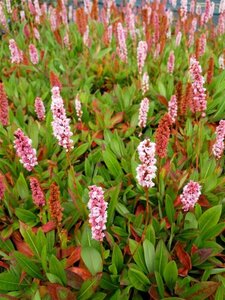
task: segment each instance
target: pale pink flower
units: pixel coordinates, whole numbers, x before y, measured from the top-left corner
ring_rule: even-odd
[[[205,52],[207,42],[206,38],[206,34],[204,33],[202,34],[201,35],[199,41],[199,56],[202,56]]]
[[[180,45],[181,40],[182,36],[182,32],[180,31],[179,31],[176,36],[176,40],[175,43],[176,47],[179,47]]]
[[[172,7],[175,8],[176,8],[177,4],[177,0],[171,0]]]
[[[202,13],[202,9],[200,3],[197,3],[196,8],[196,13],[199,17]]]
[[[196,58],[192,57],[191,56],[189,71],[191,76],[192,82],[192,86],[193,96],[191,106],[191,111],[194,113],[198,112],[202,112],[202,116],[204,117],[205,116],[205,112],[207,105],[205,89],[203,86],[204,82],[204,77],[200,74],[202,74],[202,70],[200,65]]]
[[[34,46],[36,45],[31,44],[29,45],[29,49],[30,61],[33,62],[31,63],[35,65],[38,64],[39,60],[38,52],[36,47]]]
[[[216,140],[213,146],[212,151],[215,157],[218,159],[221,157],[225,148],[225,142],[224,144],[225,138],[225,120],[221,120],[219,123],[219,124],[216,129]]]
[[[211,8],[211,4],[210,0],[205,0],[205,10],[203,14],[201,16],[201,23],[202,25],[207,23],[210,18]]]
[[[37,0],[32,1],[34,2],[34,4],[36,15],[41,16],[42,14],[41,7],[40,9],[39,1]]]
[[[123,62],[127,63],[128,58],[127,56],[127,52],[126,39],[124,29],[121,23],[119,22],[117,26],[117,34],[118,44],[117,51],[118,55]]]
[[[183,189],[183,191],[180,197],[180,199],[183,205],[183,207],[182,207],[184,211],[189,211],[192,207],[193,209],[195,205],[199,198],[201,194],[201,185],[197,182],[195,182],[191,180]]]
[[[139,124],[138,122],[139,127],[144,128],[146,127],[148,111],[149,109],[149,100],[146,98],[144,98],[141,102],[139,110]]]
[[[191,14],[194,14],[195,10],[196,0],[191,0],[190,6],[190,10]]]
[[[38,164],[36,154],[36,150],[30,145],[32,145],[32,141],[28,137],[24,135],[23,131],[21,129],[17,129],[14,133],[15,140],[14,141],[14,147],[16,150],[16,155],[20,157],[20,161],[23,165],[28,171],[32,171],[34,167]]]
[[[11,63],[21,64],[19,63],[23,62],[23,53],[18,47],[14,39],[10,39],[9,42],[9,47],[11,54]]]
[[[219,68],[224,69],[225,69],[225,63],[224,56],[222,53],[219,57],[218,64],[219,62]]]
[[[135,15],[133,14],[132,9],[128,3],[126,7],[125,19],[127,27],[128,30],[133,41],[137,40],[136,39],[136,34],[135,19]]]
[[[89,31],[89,27],[87,24],[86,29],[86,30],[83,36],[83,42],[86,47],[89,47],[90,45]]]
[[[136,178],[139,184],[143,187],[151,188],[156,184],[152,181],[156,176],[157,166],[156,168],[155,148],[155,143],[149,141],[151,140],[147,139],[140,143],[137,149],[139,154],[139,158],[142,163],[137,166],[136,170],[137,174]]]
[[[21,10],[20,13],[21,22],[25,21],[26,19],[25,15],[25,11],[23,10]]]
[[[41,98],[40,97],[36,97],[35,102],[35,111],[39,120],[42,121],[45,119],[45,107],[43,102]]]
[[[84,0],[84,10],[87,15],[89,15],[91,13],[92,7],[92,2],[89,0]]]
[[[170,116],[173,123],[174,123],[177,117],[177,113],[178,109],[177,104],[177,99],[176,95],[172,95],[170,100],[168,104],[168,113]]]
[[[40,207],[44,206],[46,201],[45,200],[45,196],[41,187],[40,183],[35,177],[31,177],[30,180],[30,185],[32,193],[32,197],[33,201],[36,206]]]
[[[148,46],[147,45],[146,41],[139,41],[137,49],[137,59],[138,71],[140,75],[142,72],[142,70],[144,66],[147,55]]]
[[[29,12],[33,15],[37,14],[36,13],[35,7],[32,2],[32,0],[28,0],[28,4]]]
[[[57,138],[59,145],[64,147],[66,150],[66,152],[73,148],[72,142],[73,144],[73,141],[69,138],[72,136],[72,132],[70,130],[70,119],[66,117],[66,113],[62,97],[61,98],[59,87],[54,86],[51,91],[52,91],[52,99],[51,108],[53,116],[53,120],[52,124],[53,130],[53,135]]]
[[[12,12],[11,4],[11,0],[6,0],[6,8],[8,13],[11,14]]]
[[[181,22],[185,22],[187,18],[187,0],[181,0],[180,12]]]
[[[142,75],[142,80],[141,84],[142,92],[143,96],[149,89],[149,77],[147,72],[144,72],[143,77]]]
[[[105,235],[104,231],[106,230],[107,212],[107,207],[108,203],[104,201],[104,193],[102,188],[95,185],[91,186],[89,186],[89,198],[88,207],[90,211],[89,218],[89,223],[91,224],[92,238],[99,241],[103,241],[103,239]]]
[[[169,55],[168,61],[167,64],[167,72],[170,74],[172,74],[174,70],[175,56],[173,51],[171,51]]]
[[[77,116],[79,121],[81,121],[82,115],[83,114],[82,109],[81,103],[79,99],[79,98],[78,94],[75,99],[75,108]]]
[[[35,26],[33,29],[34,36],[36,40],[40,41],[40,34],[37,28]]]
[[[49,17],[51,29],[53,32],[56,31],[56,30],[58,26],[58,22],[56,13],[56,9],[52,8],[50,12],[50,19]]]
[[[113,30],[112,25],[110,25],[107,27],[107,30],[108,40],[110,44],[112,39],[112,34]]]
[[[219,12],[220,14],[224,12],[225,10],[225,0],[221,0],[219,6]]]

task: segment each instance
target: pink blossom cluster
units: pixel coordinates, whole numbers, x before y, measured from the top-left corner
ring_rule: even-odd
[[[181,22],[185,22],[187,18],[187,0],[181,0],[180,12]]]
[[[128,30],[133,41],[137,40],[136,39],[136,34],[135,19],[135,15],[133,14],[131,6],[128,4],[127,3],[126,10],[125,19]]]
[[[83,114],[82,109],[81,103],[79,99],[79,98],[78,94],[75,99],[75,108],[77,116],[79,121],[81,121],[82,115]]]
[[[10,39],[9,42],[9,47],[11,54],[11,63],[21,64],[19,63],[23,62],[23,53],[18,47],[14,39]]]
[[[142,80],[141,84],[142,92],[143,96],[149,89],[149,77],[147,72],[144,72],[143,77],[142,75]]]
[[[25,135],[21,129],[17,129],[14,133],[15,140],[14,141],[14,148],[16,149],[16,153],[20,158],[20,162],[23,164],[24,168],[28,170],[28,171],[32,171],[34,167],[38,164],[36,155],[36,151],[35,149],[31,147],[32,143],[31,139],[30,139]]]
[[[189,70],[191,77],[192,81],[192,85],[193,95],[191,106],[191,111],[194,113],[198,112],[202,112],[202,116],[204,117],[205,116],[205,112],[207,105],[205,89],[203,86],[204,82],[204,77],[201,75],[202,71],[201,67],[198,61],[193,57],[191,57]]]
[[[194,14],[195,10],[196,0],[191,0],[190,6],[190,10],[191,14]]]
[[[32,193],[32,197],[35,205],[39,207],[44,206],[45,204],[45,196],[39,182],[35,177],[31,177],[30,180],[30,185]]]
[[[73,148],[72,143],[73,141],[69,138],[72,136],[72,132],[70,130],[70,119],[66,117],[66,113],[62,97],[61,98],[59,87],[55,86],[54,86],[51,91],[52,91],[52,99],[51,108],[53,116],[53,123],[52,121],[53,133],[54,135],[57,139],[60,146],[62,146],[68,151]]]
[[[92,2],[89,0],[84,0],[84,10],[87,15],[89,15],[91,13],[92,7]]]
[[[195,205],[199,198],[201,194],[201,185],[197,182],[191,180],[183,189],[183,191],[180,197],[180,199],[183,205],[183,207],[182,207],[184,211],[188,211],[195,206]]]
[[[37,48],[36,49],[35,45],[31,44],[29,45],[29,49],[30,61],[33,62],[31,63],[35,65],[38,64],[39,60]]]
[[[168,61],[167,64],[167,72],[170,74],[172,74],[174,70],[175,58],[174,52],[172,50],[169,55]]]
[[[117,33],[118,43],[117,52],[120,58],[123,62],[127,63],[128,60],[127,53],[126,39],[124,29],[121,23],[119,22],[117,26]]]
[[[206,0],[205,3],[205,10],[203,14],[201,16],[201,23],[202,25],[207,23],[209,21],[211,12],[211,4],[210,0]]]
[[[105,235],[104,230],[106,229],[107,213],[107,207],[108,203],[104,201],[104,193],[102,188],[95,185],[91,186],[89,186],[89,198],[88,207],[90,211],[89,218],[89,222],[91,225],[92,234],[92,238],[99,241],[102,241]]]
[[[146,42],[147,41],[139,41],[137,49],[137,62],[139,74],[143,73],[142,72],[147,55],[148,46]]]
[[[40,97],[36,97],[35,102],[35,111],[39,120],[42,121],[45,119],[45,107],[43,102],[41,98]]]
[[[179,31],[176,36],[176,40],[175,43],[176,47],[179,47],[180,45],[181,40],[182,36],[182,32],[180,31]]]
[[[173,123],[174,123],[177,117],[178,106],[177,105],[177,99],[176,95],[172,95],[170,100],[168,104],[168,114],[170,115],[172,122]]]
[[[224,144],[225,138],[225,120],[220,120],[219,124],[216,129],[216,140],[213,146],[212,151],[215,157],[218,159],[221,157],[225,148],[225,142]]]
[[[141,162],[136,169],[137,175],[136,177],[139,184],[143,187],[151,188],[156,184],[152,181],[156,176],[157,166],[156,168],[155,148],[156,146],[154,142],[150,142],[150,139],[146,139],[140,143],[137,149],[138,150],[139,158]]]
[[[147,116],[149,108],[149,102],[148,98],[144,98],[141,102],[139,110],[139,124],[138,122],[139,127],[144,128],[146,127],[147,120]]]

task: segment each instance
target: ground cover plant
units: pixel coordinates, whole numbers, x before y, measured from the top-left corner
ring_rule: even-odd
[[[62,0],[49,4],[36,1],[0,1],[1,38],[0,43],[0,237],[0,299],[79,299],[106,300],[129,299],[188,299],[197,300],[210,299],[223,300],[225,293],[225,208],[224,140],[225,136],[225,2],[221,0],[218,24],[213,23],[214,2],[206,0],[204,10],[193,0],[188,10],[186,1],[181,1],[181,6],[177,8],[176,1],[144,3],[138,9],[133,1],[117,8],[115,1],[105,1],[101,9],[96,1],[71,6]],[[176,7],[178,14],[172,13]]]

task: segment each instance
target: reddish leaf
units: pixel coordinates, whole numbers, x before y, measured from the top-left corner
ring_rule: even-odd
[[[85,268],[77,267],[72,267],[68,269],[70,271],[76,274],[82,278],[84,280],[86,280],[92,277],[91,273],[86,269]]]
[[[6,263],[2,261],[0,261],[0,266],[4,268],[9,269],[9,265]]]
[[[124,117],[124,112],[120,112],[118,113],[114,116],[111,118],[111,124],[110,128],[112,128],[117,124],[122,122]]]
[[[204,195],[200,195],[200,197],[198,201],[199,205],[203,207],[207,207],[207,208],[211,207],[210,203],[209,202],[205,196]]]
[[[191,259],[188,253],[186,252],[185,251],[182,244],[179,242],[178,241],[175,247],[176,254],[179,260],[183,266],[184,268],[181,269],[181,274],[179,272],[179,275],[181,275],[188,273],[188,271],[192,269],[192,266]]]
[[[198,247],[197,246],[193,244],[191,250],[191,255],[193,255],[198,249]]]
[[[149,294],[151,298],[149,299],[156,300],[160,300],[160,296],[159,295],[156,287],[152,285],[148,293],[149,293]]]
[[[177,197],[174,202],[174,207],[177,207],[182,205],[180,198],[180,196],[177,196]]]
[[[12,239],[18,251],[29,257],[33,256],[33,253],[30,248],[22,239],[21,234],[20,236],[19,232],[14,232],[12,236]]]
[[[54,221],[50,221],[45,224],[39,227],[33,227],[32,230],[35,234],[37,232],[40,227],[44,233],[46,233],[55,229],[56,227],[56,225]]]
[[[87,126],[83,123],[81,122],[77,122],[79,123],[76,123],[75,127],[77,130],[84,131],[88,131],[89,130]]]
[[[135,239],[135,241],[139,242],[141,240],[141,236],[140,238],[137,233],[135,231],[132,225],[133,224],[130,224],[130,228],[131,232]]]
[[[66,263],[66,268],[70,267],[71,266],[75,263],[80,260],[81,254],[81,247],[77,247],[71,254],[67,260]]]
[[[143,214],[145,212],[145,208],[142,204],[138,204],[138,205],[135,211],[135,215],[138,216],[139,214]]]
[[[92,139],[103,139],[103,135],[102,131],[98,131],[94,133],[92,137]],[[95,147],[97,144],[93,141],[91,145],[93,147]]]
[[[71,271],[67,270],[65,270],[67,278],[67,284],[68,286],[73,288],[77,290],[79,290],[81,287],[84,281],[80,276]]]
[[[160,103],[166,106],[167,107],[168,106],[168,102],[166,98],[165,97],[161,95],[157,95],[157,97]]]

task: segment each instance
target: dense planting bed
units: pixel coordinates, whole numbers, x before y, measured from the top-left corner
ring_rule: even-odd
[[[0,299],[73,299],[86,300],[152,299],[223,300],[225,293],[225,212],[224,208],[225,194],[224,154],[225,118],[225,1],[221,1],[218,25],[212,23],[213,3],[207,0],[204,10],[192,0],[189,13],[185,1],[177,9],[175,1],[170,4],[180,12],[175,20],[165,4],[158,1],[135,8],[133,3],[118,8],[113,1],[105,1],[103,8],[99,9],[96,0],[92,3],[86,0],[83,7],[67,7],[63,0],[53,5],[39,4],[38,0],[12,1],[0,1],[0,27],[2,33],[0,43],[0,226]]]

